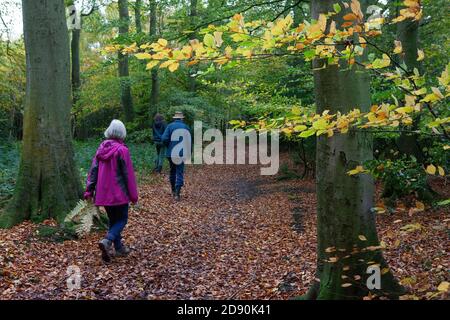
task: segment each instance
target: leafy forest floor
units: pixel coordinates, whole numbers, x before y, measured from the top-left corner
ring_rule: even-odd
[[[316,256],[315,213],[316,205],[314,180],[281,180],[271,176],[260,176],[259,167],[251,165],[224,166],[188,166],[182,202],[177,203],[171,198],[166,174],[140,179],[140,206],[131,209],[129,223],[124,232],[124,239],[134,249],[128,257],[115,259],[112,264],[106,265],[101,262],[97,244],[104,232],[95,232],[80,240],[67,240],[63,242],[44,241],[37,232],[41,226],[26,222],[8,230],[0,230],[0,299],[262,299],[283,299],[295,297],[305,293],[314,277]],[[396,276],[411,291],[405,298],[447,298],[436,289],[444,281],[448,281],[448,237],[449,211],[441,207],[440,211],[432,210],[416,212],[406,209],[391,215],[378,215],[378,227],[380,236],[387,246],[385,255]],[[67,267],[77,265],[81,271],[81,290],[67,290]],[[46,225],[55,226],[55,221],[45,221]]]

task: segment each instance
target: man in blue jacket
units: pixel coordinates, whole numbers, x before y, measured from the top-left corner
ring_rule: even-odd
[[[170,181],[172,190],[172,194],[178,202],[180,199],[180,192],[184,182],[184,165],[185,157],[187,157],[190,152],[191,137],[190,132],[190,128],[183,122],[184,116],[182,112],[176,112],[173,118],[174,121],[168,124],[161,138],[162,142],[167,145],[167,155],[170,166]]]

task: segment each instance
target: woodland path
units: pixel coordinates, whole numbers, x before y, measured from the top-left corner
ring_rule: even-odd
[[[0,298],[28,298],[51,299],[77,298],[94,299],[222,299],[285,298],[302,294],[312,279],[315,267],[314,186],[313,181],[281,182],[270,176],[260,176],[259,166],[243,165],[205,166],[188,166],[182,202],[172,200],[165,173],[153,179],[151,183],[142,182],[140,186],[140,207],[131,209],[129,223],[124,232],[124,239],[134,250],[127,258],[116,258],[112,264],[106,265],[101,262],[96,243],[104,234],[96,232],[81,240],[70,240],[62,243],[41,241],[36,235],[36,225],[26,222],[10,230],[0,230],[0,252],[4,261],[0,261]],[[67,268],[72,265],[79,266],[81,273],[81,290],[67,291]],[[294,226],[293,211],[300,218]]]
[[[305,292],[314,276],[316,243],[315,232],[315,186],[313,180],[278,180],[273,176],[260,176],[259,166],[245,165],[188,166],[182,202],[176,202],[171,197],[166,174],[145,176],[140,179],[140,208],[131,209],[129,223],[124,232],[125,241],[135,250],[128,257],[115,259],[112,264],[106,265],[101,261],[96,242],[103,236],[104,232],[95,232],[80,240],[68,240],[63,242],[45,241],[36,233],[41,227],[28,221],[8,230],[0,230],[0,299],[257,299],[284,299],[297,296]],[[395,275],[407,285],[414,297],[429,297],[441,282],[448,280],[448,210],[428,210],[417,213],[399,208],[394,215],[380,215],[377,220],[380,238],[385,242],[388,249],[384,253]],[[78,266],[81,272],[81,289],[71,291],[67,290],[68,266]],[[411,231],[404,228],[409,226],[421,226]],[[45,221],[46,225],[55,226],[55,221]]]

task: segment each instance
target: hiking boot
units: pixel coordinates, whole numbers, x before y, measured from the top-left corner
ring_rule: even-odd
[[[115,251],[115,255],[119,257],[123,257],[128,255],[131,251],[131,250],[128,246],[124,245],[122,245],[120,249]]]
[[[176,201],[180,201],[181,200],[180,189],[182,188],[176,188],[175,192],[174,197]]]
[[[109,240],[105,238],[105,239],[100,240],[98,244],[100,249],[102,253],[102,259],[103,261],[108,263],[111,262],[112,250],[112,242]]]

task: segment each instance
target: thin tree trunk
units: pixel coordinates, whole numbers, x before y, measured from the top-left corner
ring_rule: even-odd
[[[420,62],[417,61],[418,54],[419,30],[419,22],[411,19],[407,19],[397,24],[397,38],[402,44],[403,51],[400,55],[400,63],[404,63],[408,71],[412,72],[415,68],[420,69]],[[424,155],[418,143],[419,136],[416,134],[406,133],[402,132],[397,142],[400,153],[401,152],[408,155],[412,155],[417,158],[420,163],[424,160]],[[420,115],[416,115],[413,120],[412,128],[411,126],[410,129],[417,130],[420,122]]]
[[[135,8],[135,20],[136,32],[141,34],[142,30],[141,13],[142,1],[143,0],[136,0],[134,10]]]
[[[134,117],[133,100],[132,101],[131,86],[129,76],[128,56],[123,54],[119,51],[118,56],[119,63],[118,64],[118,70],[120,81],[121,99],[121,103],[125,117],[125,121],[132,121]],[[130,20],[127,0],[119,0],[118,2],[120,22],[119,27],[119,33],[122,37],[126,37],[128,35],[129,29]]]
[[[404,62],[410,72],[415,68],[419,68],[420,62],[417,61],[418,53],[419,31],[419,21],[409,19],[405,20],[397,24],[397,40],[402,42],[403,53],[401,55],[401,62]]]
[[[65,17],[64,0],[22,0],[27,72],[27,80],[24,116],[23,135],[23,145],[17,181],[13,198],[6,209],[0,217],[0,227],[9,227],[26,219],[40,221],[52,217],[56,218],[60,221],[70,210],[81,196],[81,187],[78,170],[75,163],[70,131],[71,88],[70,83],[70,58],[69,37]]]
[[[190,0],[190,12],[189,16],[190,20],[190,25],[193,29],[196,25],[197,11],[197,7],[198,1],[196,0]],[[195,92],[196,90],[196,80],[194,76],[193,76],[197,71],[198,70],[196,66],[194,66],[189,69],[188,76],[188,87],[189,91]],[[191,34],[190,38],[192,39],[196,39],[197,37],[197,33],[195,32]]]
[[[73,104],[75,104],[78,100],[81,83],[80,74],[80,43],[81,29],[74,28],[72,31],[71,48],[71,64],[72,74],[71,72],[72,78],[72,90]]]
[[[151,87],[150,106],[150,110],[158,111],[159,91],[159,82],[158,71],[155,67],[151,71]],[[150,23],[149,34],[152,41],[156,41],[157,29],[157,4],[155,0],[151,0],[150,5]]]
[[[366,272],[369,265],[377,264],[386,271],[381,277],[381,289],[376,293],[394,297],[400,293],[399,288],[387,266],[379,250],[371,251],[364,249],[379,244],[375,223],[375,217],[371,210],[373,206],[374,184],[369,175],[350,176],[345,172],[372,158],[372,137],[366,133],[350,132],[346,134],[337,134],[330,138],[323,135],[317,138],[317,157],[316,161],[317,175],[317,235],[318,243],[317,278],[321,279],[312,286],[306,298],[329,299],[358,299],[368,294],[369,290],[366,285],[366,281],[369,276]],[[332,113],[340,112],[345,113],[357,106],[364,112],[370,108],[369,74],[354,65],[350,70],[344,63],[340,67],[330,66],[314,72],[315,96],[318,114],[328,109]],[[317,19],[319,14],[331,11],[336,0],[312,0],[312,18]],[[313,62],[315,68],[321,67],[327,61],[317,60]],[[338,26],[342,23],[343,12],[336,18]]]

